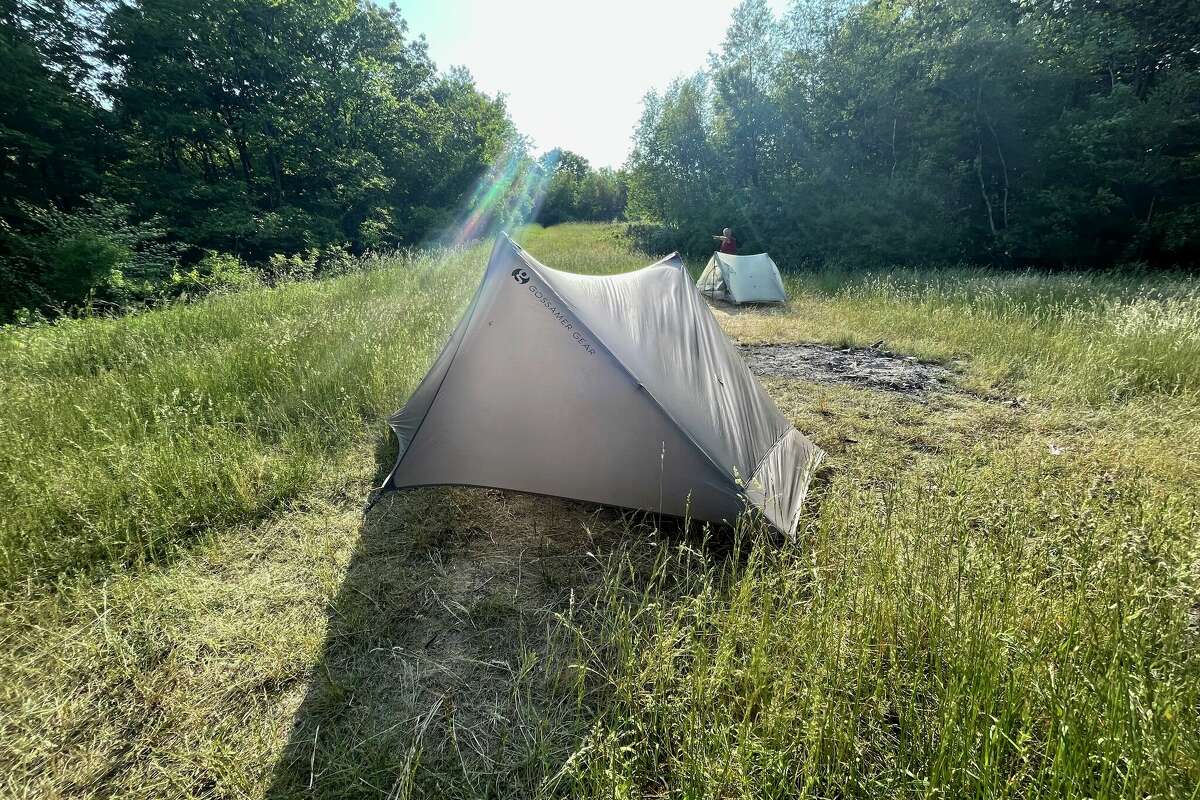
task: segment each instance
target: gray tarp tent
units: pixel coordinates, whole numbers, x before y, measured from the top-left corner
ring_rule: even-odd
[[[503,235],[496,244],[476,296],[431,369],[403,409],[388,420],[399,441],[399,458],[381,490],[430,485],[468,485],[516,490],[711,521],[732,521],[750,504],[760,509],[776,528],[792,534],[810,478],[822,455],[778,410],[721,330],[676,254],[639,271],[609,276],[578,275],[549,269]]]
[[[783,303],[787,301],[786,292],[778,268],[767,253],[739,256],[715,252],[711,258],[697,283],[700,290],[706,296],[739,304],[753,302],[763,303],[776,302]]]

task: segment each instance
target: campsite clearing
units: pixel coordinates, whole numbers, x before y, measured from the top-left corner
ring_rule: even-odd
[[[488,245],[461,252],[383,260],[363,274],[231,295],[115,320],[79,320],[0,333],[0,546],[4,583],[0,660],[0,795],[22,797],[668,796],[869,796],[905,794],[1192,797],[1200,772],[1200,286],[1194,278],[1000,272],[969,269],[787,275],[787,306],[715,311],[726,332],[743,344],[866,348],[883,339],[889,353],[948,368],[950,390],[909,393],[780,374],[760,378],[785,415],[827,452],[793,542],[750,527],[717,536],[581,503],[471,488],[393,492],[364,518],[361,501],[391,466],[395,451],[384,419],[424,374],[479,281]],[[525,230],[520,242],[541,261],[566,270],[613,273],[647,264],[607,225]]]

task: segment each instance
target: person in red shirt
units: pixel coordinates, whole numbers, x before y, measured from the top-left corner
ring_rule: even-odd
[[[726,254],[737,255],[737,242],[731,229],[726,226],[721,235],[714,235],[712,238],[720,241],[719,252]]]

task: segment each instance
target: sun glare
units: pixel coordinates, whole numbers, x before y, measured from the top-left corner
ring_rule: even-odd
[[[514,143],[505,148],[479,178],[452,226],[438,237],[438,242],[446,246],[457,247],[476,240],[493,238],[502,231],[511,231],[535,219],[554,171],[555,161],[531,159],[524,148]]]

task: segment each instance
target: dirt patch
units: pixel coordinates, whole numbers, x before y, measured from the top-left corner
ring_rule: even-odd
[[[788,377],[819,383],[848,385],[861,388],[910,394],[920,394],[948,391],[954,388],[953,371],[945,365],[920,361],[914,357],[897,354],[873,347],[863,348],[839,348],[815,343],[740,345],[743,357],[754,374],[766,377]]]

